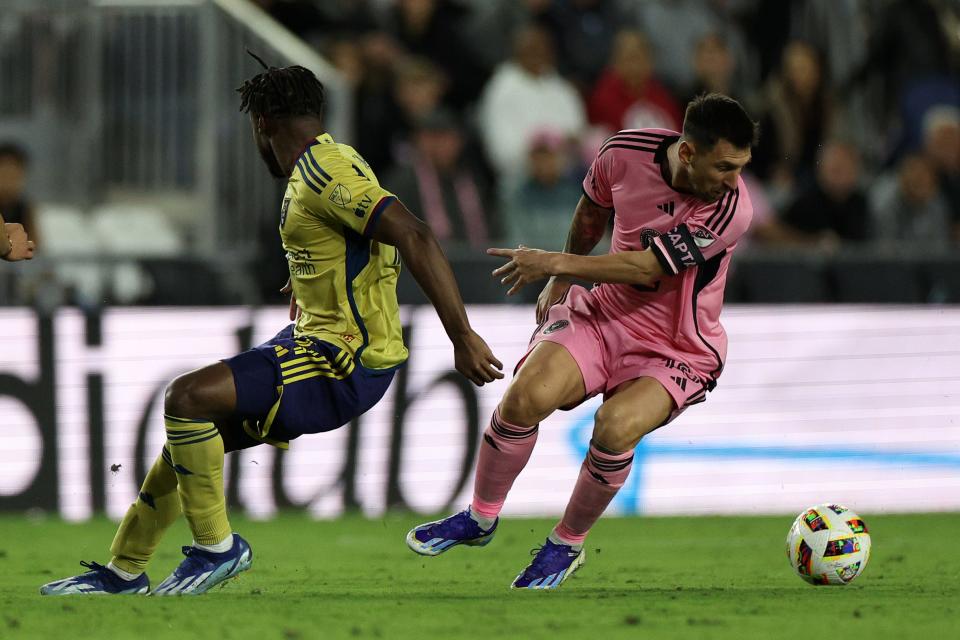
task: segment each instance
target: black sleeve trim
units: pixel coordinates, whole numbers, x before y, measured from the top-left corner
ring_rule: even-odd
[[[366,238],[371,238],[376,229],[381,215],[391,203],[398,201],[396,197],[392,195],[383,196],[372,211],[361,234]]]
[[[583,187],[581,186],[581,191],[584,197],[590,202],[597,207],[613,211],[613,207],[609,206],[602,205],[593,200]]]

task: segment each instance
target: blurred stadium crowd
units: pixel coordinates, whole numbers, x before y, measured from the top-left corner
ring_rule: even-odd
[[[738,98],[761,124],[761,141],[745,176],[756,212],[743,261],[728,289],[728,299],[767,302],[874,301],[899,302],[960,302],[960,264],[953,255],[960,242],[960,3],[955,0],[344,0],[252,0],[331,63],[343,75],[352,93],[353,144],[374,168],[383,184],[430,224],[449,251],[473,301],[502,300],[479,250],[492,244],[527,245],[556,250],[562,248],[584,173],[603,140],[618,129],[653,127],[679,129],[687,100],[704,91],[720,91]],[[44,240],[25,189],[30,160],[22,145],[0,142],[0,209],[8,221],[25,223],[43,253]],[[275,210],[265,211],[254,270],[261,301],[274,302],[285,268],[276,233]],[[168,296],[161,290],[149,303],[203,302],[202,277],[195,274],[196,296]],[[415,288],[401,282],[403,300],[418,300]],[[181,289],[187,269],[181,275],[159,274]],[[144,234],[159,240],[164,233],[145,228]],[[144,302],[135,292],[125,301]],[[758,255],[763,268],[750,268]]]
[[[752,233],[753,242],[833,250],[845,243],[914,244],[929,249],[947,249],[960,241],[960,4],[935,0],[449,0],[257,0],[264,9],[316,47],[344,73],[355,90],[357,145],[387,185],[426,219],[442,238],[484,248],[492,238],[556,249],[562,245],[584,171],[603,139],[619,129],[653,127],[679,130],[686,101],[702,91],[719,91],[738,97],[762,124],[762,136],[747,177],[757,214]]]

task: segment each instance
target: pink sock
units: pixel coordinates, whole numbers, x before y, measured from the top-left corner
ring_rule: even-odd
[[[580,471],[578,479],[561,521],[554,530],[554,534],[565,543],[576,545],[582,544],[589,531],[602,514],[610,502],[625,482],[632,468],[633,452],[613,453],[600,448],[591,441],[589,451]]]
[[[496,518],[501,510],[507,495],[513,483],[528,461],[537,439],[538,425],[528,426],[513,425],[503,420],[498,407],[483,435],[475,477],[474,494],[470,510],[475,514],[485,518]]]

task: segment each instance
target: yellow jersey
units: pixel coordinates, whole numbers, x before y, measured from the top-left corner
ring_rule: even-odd
[[[282,205],[279,229],[288,264],[292,288],[300,310],[294,335],[315,337],[347,351],[367,369],[388,370],[404,362],[409,354],[403,342],[395,285],[401,268],[399,252],[395,247],[377,242],[370,237],[384,209],[397,198],[381,187],[369,164],[351,147],[335,142],[329,134],[322,134],[308,144],[298,159],[288,182]]]

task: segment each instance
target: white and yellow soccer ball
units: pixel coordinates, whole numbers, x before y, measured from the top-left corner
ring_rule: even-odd
[[[805,581],[814,585],[847,585],[864,571],[870,556],[871,546],[871,537],[865,522],[854,512],[843,506],[835,504],[822,504],[810,508],[800,513],[789,530],[786,541],[787,555],[793,570]]]

